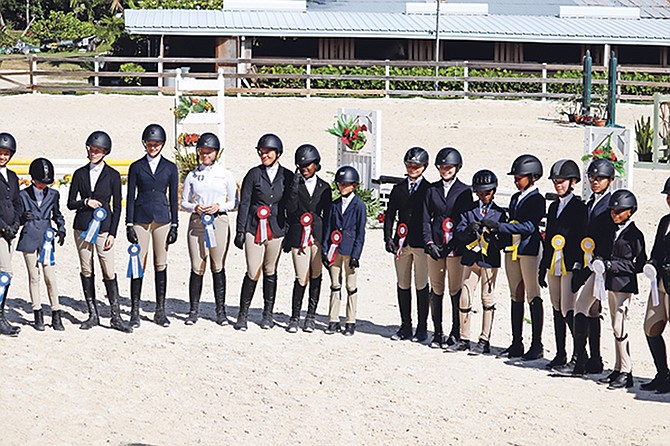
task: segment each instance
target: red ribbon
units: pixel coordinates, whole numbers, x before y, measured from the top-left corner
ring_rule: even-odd
[[[442,226],[442,228],[444,232],[443,244],[446,246],[451,240],[453,236],[452,231],[454,226],[453,222],[451,218],[447,218],[443,221]],[[453,255],[451,251],[448,255],[451,256]]]
[[[402,223],[400,224],[399,224],[397,228],[397,232],[399,239],[398,244],[398,248],[396,252],[396,258],[397,260],[400,256],[403,249],[406,238],[408,232],[408,228],[406,224]]]
[[[260,206],[257,210],[257,216],[259,220],[255,238],[255,243],[259,244],[267,240],[272,240],[272,233],[269,221],[269,219],[271,212],[269,206]]]
[[[300,222],[303,227],[301,246],[302,249],[306,249],[308,247],[312,245],[311,235],[312,233],[312,227],[313,217],[311,213],[305,212],[300,218]]]
[[[331,245],[329,249],[327,257],[329,262],[329,266],[332,266],[338,251],[338,247],[342,240],[342,233],[338,230],[334,230],[331,234]]]

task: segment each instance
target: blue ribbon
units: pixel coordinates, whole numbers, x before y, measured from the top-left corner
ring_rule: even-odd
[[[215,248],[217,245],[214,229],[215,229],[214,224],[215,217],[213,215],[202,213],[201,216],[201,221],[205,227],[205,237],[206,235],[205,242],[207,248]]]
[[[141,278],[144,276],[143,271],[139,256],[141,249],[138,244],[132,244],[128,247],[129,261],[127,271],[127,277],[132,279]]]
[[[10,274],[6,272],[2,272],[1,274],[0,272],[0,304],[2,304],[2,302],[5,296],[5,292],[8,285],[9,286],[11,282],[11,278]]]
[[[38,263],[54,266],[55,264],[55,256],[53,244],[56,232],[51,228],[47,228],[44,234],[44,242],[41,249],[38,260]]]
[[[89,224],[87,230],[80,235],[81,238],[88,242],[92,244],[96,243],[98,234],[100,229],[100,223],[106,219],[107,215],[107,212],[104,208],[100,207],[93,212],[93,217]]]

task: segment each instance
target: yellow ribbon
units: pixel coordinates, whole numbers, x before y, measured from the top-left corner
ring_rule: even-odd
[[[505,247],[505,252],[511,252],[512,256],[512,261],[517,261],[518,257],[518,252],[519,246],[521,242],[521,234],[512,234],[512,245]],[[513,220],[508,223],[514,224],[519,223],[517,220]]]
[[[580,246],[584,253],[584,264],[583,262],[584,267],[590,264],[593,259],[593,255],[595,248],[595,241],[590,237],[585,237],[581,242]]]
[[[552,257],[550,269],[550,275],[563,276],[567,274],[567,270],[565,264],[563,253],[564,248],[566,243],[565,237],[559,234],[557,234],[552,238],[551,243],[552,248],[554,248],[554,252]],[[556,274],[556,266],[557,262],[560,266],[560,274]]]
[[[483,256],[487,256],[489,243],[486,240],[483,232],[480,237],[475,240],[467,245],[466,244],[466,249],[477,252],[481,251]]]

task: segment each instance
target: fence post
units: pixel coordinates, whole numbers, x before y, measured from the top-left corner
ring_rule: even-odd
[[[158,75],[157,84],[159,91],[159,96],[162,96],[162,89],[164,86],[164,80],[163,76],[164,70],[164,66],[163,57],[159,55],[157,66],[157,73]]]
[[[468,61],[464,61],[464,98],[468,98],[469,86],[469,81],[467,80],[469,75],[469,70]]]
[[[386,58],[385,63],[385,78],[386,76],[385,83],[385,97],[389,99],[390,86],[390,82],[389,78],[390,74],[390,60]]]
[[[542,80],[543,78],[542,85],[542,101],[546,101],[547,97],[546,98],[547,90],[547,82],[546,84],[547,76],[547,63],[543,63],[542,66]]]
[[[34,57],[31,53],[31,55],[29,55],[30,77],[29,75],[30,83],[30,87],[33,93],[37,93],[37,91],[35,88],[35,72],[37,68],[37,63]]]
[[[100,70],[100,66],[99,57],[97,54],[94,58],[94,71],[96,74],[94,77],[94,86],[96,89],[95,94],[99,93],[98,92],[98,88],[100,84],[99,80],[99,76],[97,74]]]
[[[307,61],[306,69],[307,73],[306,86],[307,92],[306,97],[309,98],[311,97],[310,91],[311,89],[311,58],[307,58],[306,63]]]
[[[617,70],[616,73],[616,89],[615,102],[618,103],[620,102],[621,92],[621,84],[620,82],[621,78],[621,74],[619,70]]]

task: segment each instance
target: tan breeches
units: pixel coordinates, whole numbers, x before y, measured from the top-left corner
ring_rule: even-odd
[[[449,257],[437,260],[428,257],[428,273],[433,294],[440,296],[444,295],[445,287],[445,274],[447,274],[449,295],[453,296],[457,294],[462,287],[463,273],[463,265],[460,263],[461,257]]]
[[[60,310],[58,291],[56,281],[56,275],[55,266],[40,264],[38,262],[38,252],[28,253],[24,252],[23,255],[28,274],[29,282],[29,293],[31,298],[33,310],[41,310],[40,285],[39,287],[40,270],[43,273],[48,295],[50,302],[52,311],[56,311]]]
[[[187,240],[189,256],[191,261],[191,271],[202,276],[205,272],[208,258],[209,258],[211,271],[216,273],[222,270],[224,266],[229,244],[229,223],[227,215],[220,215],[214,218],[214,233],[217,247],[207,248],[206,243],[206,235],[205,226],[202,222],[199,214],[195,213],[190,216],[187,234]]]
[[[75,230],[74,238],[79,257],[81,274],[86,277],[92,277],[94,273],[94,262],[93,257],[94,245],[85,241],[80,236],[83,231]],[[106,251],[104,248],[108,233],[99,233],[95,245],[95,250],[100,263],[104,280],[111,280],[115,278],[115,269],[113,248]]]
[[[534,256],[522,255],[518,255],[517,260],[513,262],[511,253],[505,253],[505,266],[510,292],[511,299],[516,302],[523,302],[525,297],[528,304],[536,297],[541,296],[540,287],[538,281],[538,272],[541,255]]]
[[[414,266],[414,275],[415,287],[418,291],[424,289],[428,283],[428,257],[423,248],[417,248],[406,246],[402,250],[399,258],[395,259],[394,263],[396,272],[398,288],[406,290],[411,288],[411,284],[412,266]]]
[[[167,266],[167,238],[170,228],[170,223],[158,224],[155,221],[149,224],[143,224],[135,223],[134,228],[137,234],[141,250],[139,256],[143,270],[146,271],[146,262],[150,243],[152,246],[154,271],[164,271]]]
[[[659,336],[663,334],[664,329],[668,322],[669,318],[670,298],[666,292],[662,280],[658,285],[659,301],[659,305],[653,307],[651,291],[649,295],[644,323],[645,335],[649,337]]]
[[[319,277],[322,273],[321,246],[318,242],[314,242],[312,245],[303,250],[299,248],[292,248],[291,252],[292,256],[296,279],[301,286],[306,286],[311,278],[313,279]]]
[[[477,297],[478,287],[482,306],[482,331],[479,338],[486,341],[490,339],[495,308],[494,299],[494,292],[498,272],[498,268],[483,268],[475,264],[471,266],[464,266],[463,273],[463,282],[462,291],[459,304],[460,328],[460,335],[461,339],[470,339],[470,327],[472,315],[472,306]]]
[[[246,260],[248,277],[254,281],[258,281],[262,271],[265,276],[270,276],[275,274],[281,251],[283,237],[278,238],[257,244],[254,242],[255,236],[249,233],[245,233],[245,240],[244,249]]]
[[[571,287],[572,272],[567,272],[567,274],[563,276],[547,275],[547,282],[549,290],[551,302],[554,310],[561,311],[562,315],[565,317],[569,311],[574,311],[575,308],[576,294],[572,292]]]
[[[575,314],[581,314],[591,318],[599,317],[601,310],[601,303],[594,295],[594,289],[595,275],[592,273],[587,280],[581,290],[576,300],[574,310]]]
[[[613,330],[615,339],[615,362],[614,369],[624,373],[628,373],[632,371],[632,363],[629,348],[629,341],[626,323],[628,314],[628,310],[631,297],[631,293],[623,293],[608,291],[608,296],[611,320]]]
[[[329,313],[329,322],[339,322],[340,307],[342,295],[341,290],[342,273],[344,270],[347,295],[346,314],[346,323],[356,323],[357,301],[357,269],[349,267],[350,256],[344,256],[337,254],[333,264],[329,269],[331,281],[331,291]]]

